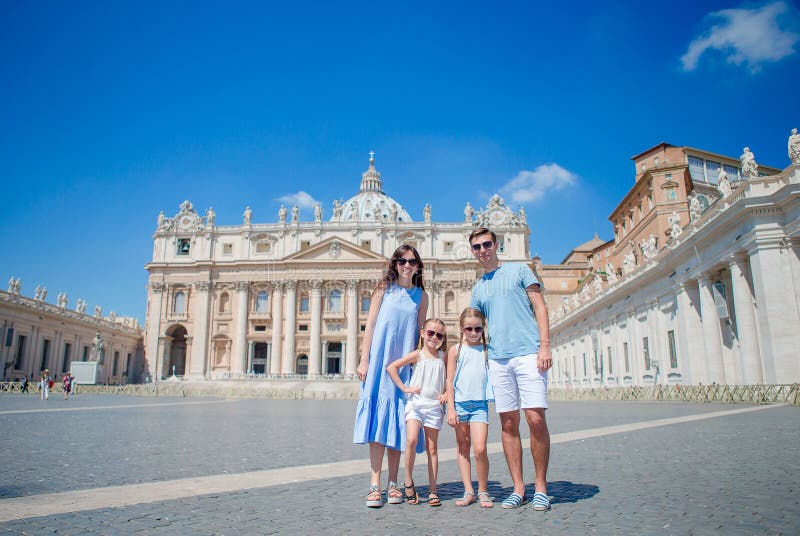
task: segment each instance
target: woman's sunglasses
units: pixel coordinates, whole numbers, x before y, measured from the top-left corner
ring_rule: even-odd
[[[483,333],[484,329],[484,328],[479,326],[477,327],[465,327],[461,330],[471,333],[475,332],[473,333],[479,334]]]
[[[472,248],[473,251],[477,252],[481,250],[481,248],[488,250],[493,246],[494,242],[492,241],[483,241],[485,242],[472,244],[471,248]]]
[[[425,334],[426,333],[427,337],[431,338],[435,336],[436,340],[442,341],[444,337],[444,334],[433,330],[426,330]]]
[[[418,261],[415,259],[398,258],[397,257],[396,262],[399,266],[405,266],[407,262],[409,265],[413,267],[418,265]]]

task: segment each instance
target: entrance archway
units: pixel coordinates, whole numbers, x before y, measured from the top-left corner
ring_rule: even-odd
[[[342,350],[342,342],[329,342],[327,348],[327,355],[325,372],[328,374],[341,374]]]
[[[167,367],[163,372],[163,376],[167,377],[172,375],[179,376],[185,375],[187,340],[187,329],[181,325],[175,325],[167,331],[167,335],[172,338],[167,361]]]

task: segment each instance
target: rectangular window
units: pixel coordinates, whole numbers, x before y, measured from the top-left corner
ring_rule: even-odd
[[[710,160],[705,160],[706,170],[706,177],[708,182],[714,184],[718,184],[719,172],[721,165],[721,163]]]
[[[613,368],[612,353],[611,346],[607,346],[608,366],[608,373],[609,375],[613,375]]]
[[[342,312],[342,298],[343,294],[341,290],[333,290],[328,293],[327,308],[328,312]]]
[[[191,240],[187,238],[182,238],[177,240],[177,255],[189,255],[190,251],[191,244]]]
[[[299,312],[302,313],[308,313],[309,311],[309,300],[308,296],[301,296],[299,300]]]
[[[667,331],[670,356],[670,366],[673,370],[678,368],[677,352],[676,349],[675,335],[674,330]]]
[[[233,244],[231,243],[227,243],[223,244],[223,255],[228,256],[232,255],[233,253]]]
[[[11,347],[13,342],[13,340],[14,328],[10,327],[6,330],[5,345],[7,347]]]
[[[740,180],[740,173],[738,168],[733,166],[727,165],[722,166],[726,172],[728,176],[729,181],[733,182]]]
[[[649,341],[647,336],[642,339],[643,347],[643,353],[645,370],[649,371],[651,368],[651,364],[649,352]]]
[[[257,332],[265,332],[266,330],[266,325],[257,325],[255,326],[254,327],[254,331]]]
[[[82,361],[88,361],[89,353],[89,346],[84,346],[83,348]]]
[[[43,341],[41,359],[40,365],[40,370],[49,369],[48,364],[50,341],[49,339],[44,339]]]
[[[114,357],[112,367],[112,376],[116,376],[118,371],[119,354],[118,350],[114,352]]]
[[[369,310],[371,299],[369,296],[365,296],[361,298],[361,312],[366,314]]]
[[[71,354],[71,343],[65,343],[64,348],[63,360],[62,365],[62,373],[66,373],[69,369],[69,366]]]
[[[306,324],[299,324],[298,327],[298,331],[301,332],[307,332],[308,330],[308,325]]]
[[[628,349],[628,344],[629,343],[625,342],[623,344],[624,358],[625,374],[630,373],[630,365]]]
[[[693,181],[706,182],[704,161],[702,159],[692,156],[688,156],[688,162],[690,175]]]
[[[499,253],[504,253],[506,244],[505,243],[505,238],[502,234],[497,237],[497,242],[498,246],[497,249]]]
[[[27,337],[24,335],[18,335],[17,340],[17,345],[14,364],[14,368],[18,370],[23,368],[23,362],[25,353],[25,349]]]
[[[360,326],[360,330],[361,332],[365,332],[366,326],[365,324],[361,324]]]

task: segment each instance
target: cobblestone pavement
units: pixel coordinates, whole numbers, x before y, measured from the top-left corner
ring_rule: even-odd
[[[256,488],[239,487],[230,492],[205,494],[201,488],[178,499],[17,519],[0,523],[0,534],[345,534],[479,534],[483,533],[654,534],[797,534],[800,529],[800,407],[777,407],[600,436],[587,431],[586,439],[572,440],[561,434],[617,425],[738,410],[746,406],[619,402],[555,402],[547,415],[554,442],[548,477],[553,506],[550,512],[534,512],[529,505],[513,511],[454,506],[463,489],[454,460],[440,464],[441,508],[390,504],[375,510],[363,507],[368,478],[367,447],[350,444],[355,401],[228,400],[81,395],[67,401],[54,397],[44,402],[33,396],[0,394],[0,460],[4,469],[0,485],[0,512],[11,501],[54,493],[122,485],[122,495],[135,483],[160,482],[169,487],[176,479],[228,474],[234,484],[244,473],[358,459],[364,471],[342,471],[338,475],[298,476],[297,482]],[[490,491],[499,501],[509,493],[511,484],[502,453],[490,455]],[[426,468],[419,464],[414,474],[421,494],[427,496]],[[454,435],[448,428],[441,435],[440,450],[454,447]],[[496,416],[490,423],[490,444],[500,441]],[[534,472],[527,450],[524,457],[527,478]]]

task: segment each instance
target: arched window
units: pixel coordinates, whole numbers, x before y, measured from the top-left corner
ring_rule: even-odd
[[[225,313],[229,311],[229,296],[227,292],[225,292],[220,295],[219,302],[219,313]]]
[[[261,313],[267,313],[268,297],[268,293],[265,291],[260,291],[256,297],[256,312]]]
[[[330,312],[342,312],[342,291],[338,289],[334,289],[329,292],[328,297],[327,310]]]
[[[183,291],[179,291],[174,295],[173,312],[176,313],[186,313],[186,296]]]
[[[449,313],[454,311],[455,302],[454,293],[448,290],[445,295],[445,312]]]

